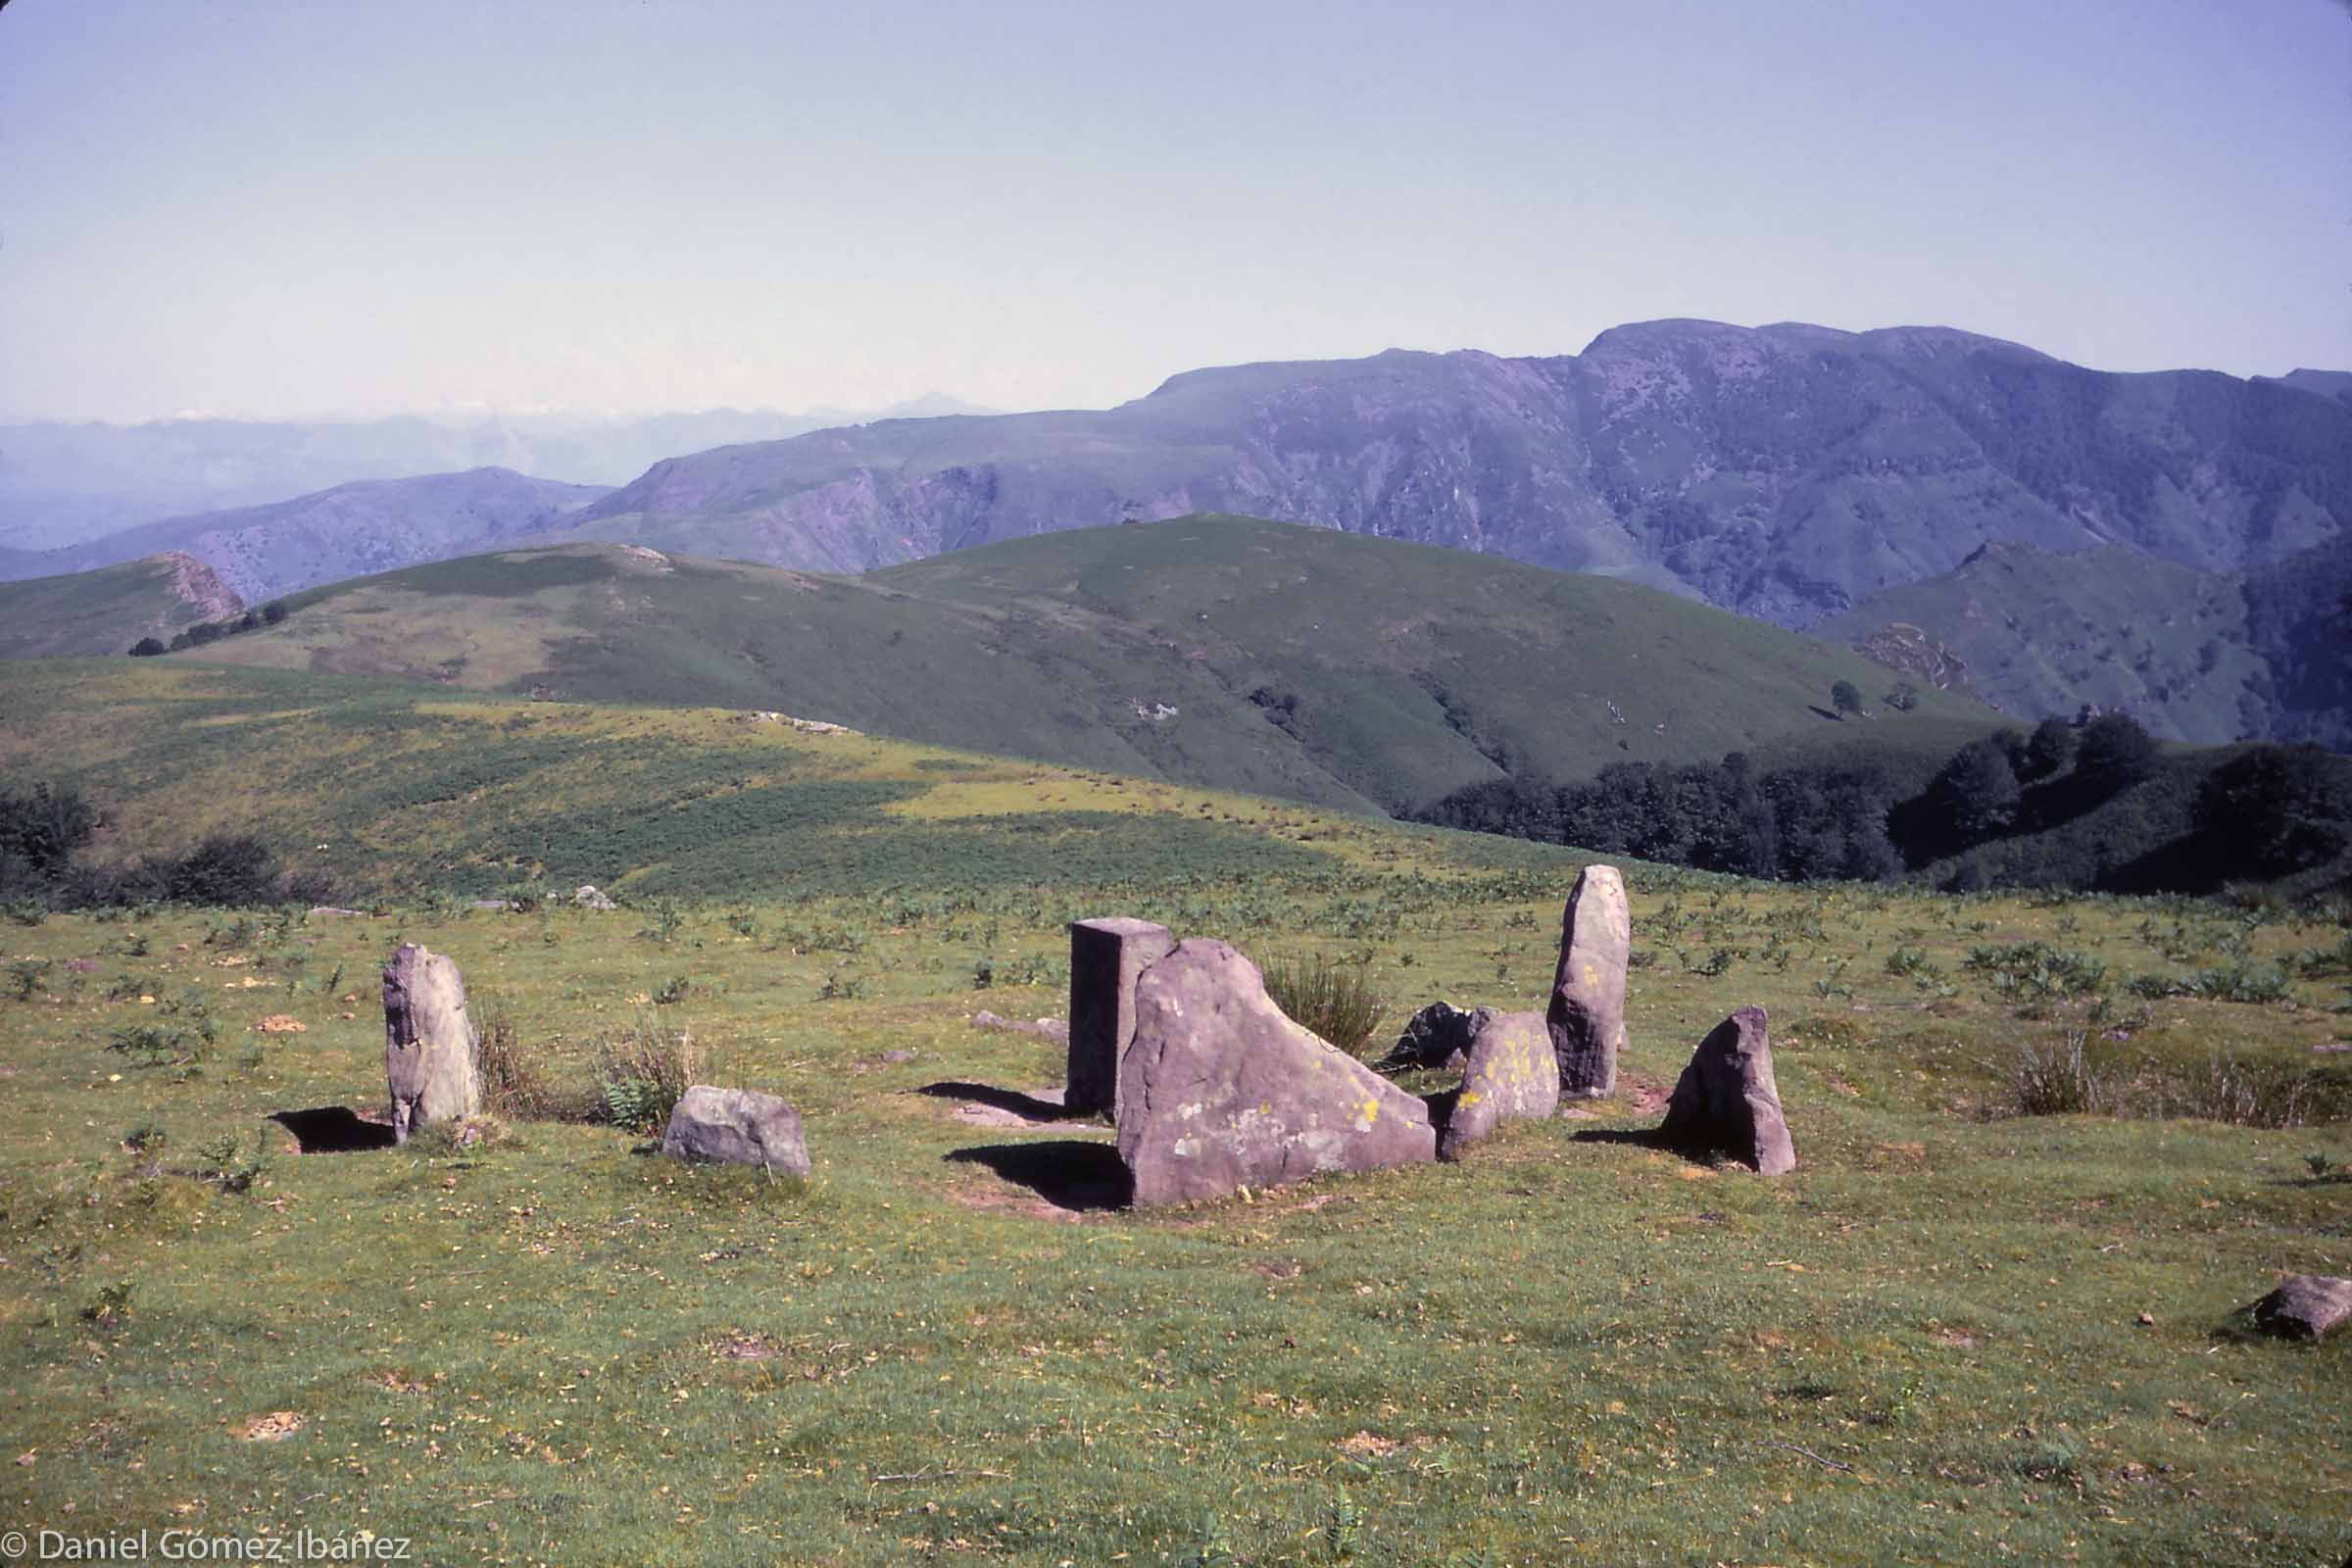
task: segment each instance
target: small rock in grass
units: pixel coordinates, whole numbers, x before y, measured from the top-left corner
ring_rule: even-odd
[[[2257,1323],[2267,1332],[2281,1338],[2317,1341],[2336,1330],[2352,1317],[2352,1278],[2301,1274],[2287,1279],[2252,1308]]]
[[[662,1139],[662,1152],[673,1157],[723,1163],[756,1165],[804,1177],[812,1169],[797,1109],[777,1096],[747,1090],[690,1086],[673,1110]]]

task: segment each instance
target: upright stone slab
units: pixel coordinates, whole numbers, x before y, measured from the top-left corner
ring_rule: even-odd
[[[1143,969],[1170,953],[1176,944],[1166,927],[1137,918],[1107,917],[1070,923],[1071,950],[1066,1108],[1076,1114],[1113,1109],[1121,1055],[1135,1032],[1135,989]]]
[[[386,1071],[392,1105],[395,1141],[404,1143],[415,1128],[439,1121],[468,1118],[480,1112],[480,1096],[475,1059],[477,1037],[467,1014],[464,981],[454,961],[414,943],[400,948],[382,971],[386,1036]]]
[[[1658,1133],[1662,1142],[1698,1152],[1724,1153],[1753,1166],[1761,1175],[1777,1175],[1795,1168],[1796,1158],[1777,1091],[1769,1047],[1767,1017],[1763,1007],[1749,1006],[1739,1009],[1705,1037],[1677,1084]]]
[[[1560,956],[1545,1020],[1560,1072],[1562,1095],[1603,1099],[1614,1093],[1619,1059],[1626,1038],[1624,1013],[1631,936],[1629,907],[1622,876],[1613,865],[1592,864],[1585,867],[1565,906]]]
[[[1439,1157],[1453,1161],[1467,1145],[1489,1135],[1505,1120],[1551,1118],[1560,1099],[1558,1069],[1544,1017],[1534,1011],[1495,1015],[1481,1007],[1486,1015],[1469,1045],[1462,1085],[1439,1140]]]
[[[1120,1062],[1116,1104],[1118,1152],[1133,1179],[1133,1200],[1139,1206],[1188,1201],[1303,1180],[1321,1173],[1433,1160],[1436,1139],[1424,1104],[1285,1015],[1267,994],[1258,968],[1225,943],[1196,938],[1146,969],[1135,991],[1135,1034]]]

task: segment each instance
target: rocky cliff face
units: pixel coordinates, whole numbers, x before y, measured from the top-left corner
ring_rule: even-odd
[[[2189,371],[2119,376],[2077,368],[2010,343],[1934,327],[1848,333],[1796,324],[1748,329],[1696,320],[1613,328],[1576,357],[1511,360],[1479,353],[1388,353],[1363,361],[1242,366],[1180,374],[1148,397],[1110,411],[893,421],[672,459],[580,514],[580,532],[818,569],[858,570],[1045,531],[1216,509],[1632,577],[1793,626],[1807,626],[1884,589],[1950,571],[1985,543],[2018,543],[2063,553],[2116,544],[2208,572],[2261,566],[2331,538],[2352,516],[2352,406],[2300,385]]]

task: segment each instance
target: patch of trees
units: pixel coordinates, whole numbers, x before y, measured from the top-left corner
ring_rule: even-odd
[[[2238,880],[2342,880],[2352,868],[2352,761],[2311,746],[2253,745],[2215,764],[2213,755],[2167,759],[2152,736],[2126,714],[2103,714],[2076,723],[2048,719],[2029,734],[2011,728],[1961,747],[1920,786],[1914,773],[1906,785],[1883,760],[1850,760],[1759,770],[1738,752],[1713,764],[1618,763],[1580,785],[1513,777],[1469,786],[1410,814],[1419,821],[1564,844],[1710,870],[1786,880],[1887,880],[1923,873],[1957,891],[2002,884],[2206,892]]]
[[[321,874],[287,871],[268,844],[251,835],[213,835],[181,855],[144,858],[101,865],[82,855],[106,823],[101,811],[75,789],[38,782],[25,791],[0,791],[0,903],[54,910],[159,903],[257,906],[290,902],[317,903],[328,900],[333,892]]]
[[[208,645],[223,638],[281,623],[289,612],[281,601],[272,601],[259,609],[216,621],[198,622],[174,634],[169,643],[151,635],[140,639],[127,650],[131,657],[151,657]]]

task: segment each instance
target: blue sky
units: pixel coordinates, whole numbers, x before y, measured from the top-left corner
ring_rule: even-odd
[[[1574,352],[1609,324],[1659,317],[1965,326],[2110,369],[2352,368],[2352,17],[2340,0],[1622,0],[1382,4],[877,3],[827,7],[704,0],[362,4],[354,0],[16,0],[0,13],[0,417],[309,416],[448,407],[872,407],[936,389],[1004,409],[1109,405],[1197,365],[1473,346],[1510,355]]]

